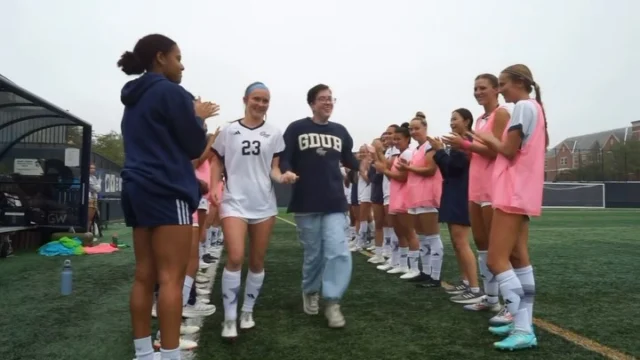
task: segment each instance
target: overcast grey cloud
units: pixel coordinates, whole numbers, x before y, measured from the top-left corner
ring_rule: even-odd
[[[263,81],[271,88],[272,102],[267,119],[284,129],[289,122],[310,114],[305,101],[306,90],[320,81],[331,86],[338,100],[332,120],[345,124],[358,144],[378,136],[388,124],[408,121],[418,109],[427,113],[431,135],[447,133],[450,112],[457,107],[468,107],[476,117],[481,110],[472,96],[473,78],[483,72],[496,73],[515,62],[529,65],[542,89],[552,144],[572,135],[625,126],[640,118],[635,101],[640,80],[638,41],[640,37],[640,1],[626,0],[596,1],[498,1],[324,0],[216,1],[118,0],[114,1],[68,0],[0,0],[2,47],[0,74],[91,122],[99,133],[119,129],[122,110],[118,94],[127,77],[114,65],[122,52],[131,49],[139,37],[156,31],[174,38],[181,47],[186,68],[183,85],[191,92],[221,104],[221,115],[210,122],[210,127],[241,117],[243,89],[252,81]]]

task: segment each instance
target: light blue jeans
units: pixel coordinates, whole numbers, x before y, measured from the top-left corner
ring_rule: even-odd
[[[302,286],[304,294],[316,293],[322,291],[322,297],[327,300],[339,301],[347,289],[350,282],[352,270],[352,258],[345,236],[345,228],[349,225],[345,213],[341,213],[317,214],[296,214],[295,219],[299,239],[304,249],[303,275]]]

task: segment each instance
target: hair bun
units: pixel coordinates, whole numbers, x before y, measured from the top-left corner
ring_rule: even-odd
[[[407,122],[405,122],[401,124],[400,127],[405,128],[407,128],[407,130],[410,126],[411,125]]]
[[[122,70],[125,74],[130,75],[135,75],[144,73],[145,67],[141,62],[138,56],[134,53],[130,51],[125,51],[122,55],[120,59],[117,64]]]
[[[420,111],[418,111],[417,113],[416,111],[415,117],[417,118],[426,119],[426,117],[424,113]]]

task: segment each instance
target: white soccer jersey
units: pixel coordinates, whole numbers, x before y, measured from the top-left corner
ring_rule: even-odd
[[[277,215],[277,205],[271,177],[271,164],[274,157],[286,149],[281,130],[266,122],[262,125],[252,129],[245,126],[239,121],[235,121],[222,130],[216,139],[212,147],[224,160],[226,185],[221,202],[220,211],[220,217],[239,217],[247,219],[260,219]]]
[[[400,151],[394,146],[387,148],[385,152],[385,158],[388,160],[395,156],[399,155]],[[390,182],[389,178],[385,175],[383,178],[383,195],[384,197],[388,197],[390,193]]]

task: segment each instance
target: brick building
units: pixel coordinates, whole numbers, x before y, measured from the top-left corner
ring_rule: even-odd
[[[630,126],[599,132],[567,138],[555,146],[547,151],[545,162],[545,177],[546,181],[554,181],[561,172],[574,169],[578,169],[585,166],[602,160],[602,155],[611,149],[615,144],[636,140],[640,140],[640,120],[636,120],[631,122]]]

